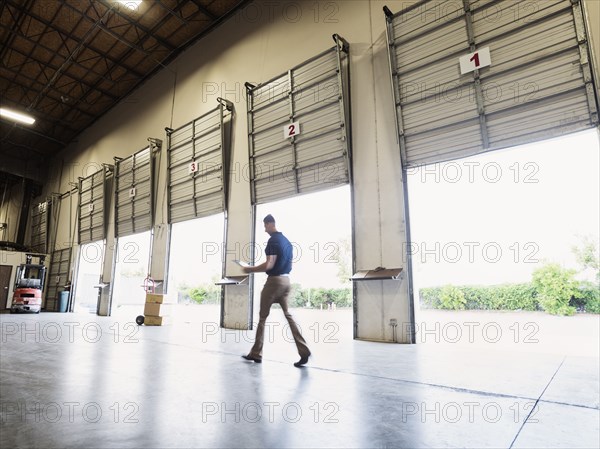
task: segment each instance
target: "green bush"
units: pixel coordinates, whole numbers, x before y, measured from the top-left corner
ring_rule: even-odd
[[[530,284],[503,284],[505,285],[483,286],[453,286],[452,288],[462,292],[464,299],[464,307],[458,307],[470,310],[525,310],[532,311],[539,310],[536,289]],[[443,291],[449,287],[433,287],[420,289],[419,293],[421,305],[426,308],[430,308],[441,309],[448,308],[450,290],[446,290],[445,297],[445,304],[442,304]],[[455,296],[459,297],[455,292]]]
[[[292,289],[290,294],[288,303],[289,307],[306,307],[307,303],[308,303],[308,299],[306,295],[306,290],[302,289],[300,284],[292,284]]]
[[[576,297],[579,292],[578,288],[579,284],[574,278],[576,271],[563,268],[559,264],[553,263],[549,263],[534,271],[532,277],[532,282],[538,292],[539,302],[543,309],[549,313],[559,315],[573,315],[576,311],[575,307],[570,306],[569,303],[573,297]]]
[[[460,294],[456,292],[462,292],[464,299],[464,309],[471,310],[525,310],[530,311],[545,310],[549,313],[572,315],[576,310],[588,313],[600,313],[600,290],[597,284],[590,282],[583,282],[579,283],[573,279],[571,270],[559,269],[567,272],[566,278],[571,295],[566,302],[566,307],[553,308],[553,301],[545,301],[546,308],[542,306],[539,300],[541,291],[550,295],[550,290],[539,278],[537,287],[533,283],[521,284],[510,284],[483,286],[473,285],[434,287],[423,288],[419,290],[419,298],[422,307],[434,309],[460,309]],[[453,307],[453,298],[458,298],[457,307]],[[553,267],[554,272],[557,267]],[[549,282],[548,277],[545,282]]]
[[[598,285],[591,282],[582,282],[579,286],[577,294],[572,298],[569,304],[574,307],[579,311],[589,313],[600,314],[600,289]]]
[[[539,310],[536,291],[534,287],[530,284],[502,284],[504,285],[467,287],[462,287],[467,303],[467,309],[490,310],[523,310],[532,311]]]
[[[211,285],[201,285],[196,287],[190,288],[185,290],[183,296],[187,297],[193,301],[198,304],[219,304],[221,296],[221,291],[220,287]]]
[[[440,308],[447,310],[460,310],[465,309],[466,300],[463,291],[455,286],[447,285],[442,288],[440,294]]]
[[[300,307],[323,308],[327,308],[330,302],[334,304],[339,308],[348,307],[352,306],[352,292],[351,288],[328,289],[322,288],[316,288],[304,289],[298,284],[293,284],[289,302],[290,307]]]

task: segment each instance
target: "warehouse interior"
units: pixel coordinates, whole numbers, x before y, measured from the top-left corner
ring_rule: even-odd
[[[600,1],[592,0],[367,0],[343,1],[189,0],[5,0],[0,6],[0,116],[0,442],[3,447],[424,447],[591,448],[600,447],[600,314],[587,314],[576,341],[557,316],[541,323],[528,316],[512,326],[490,336],[500,326],[475,314],[451,327],[469,335],[468,344],[455,345],[444,322],[422,327],[413,257],[419,248],[411,212],[426,210],[409,191],[409,176],[431,166],[485,155],[496,163],[504,152],[553,139],[566,161],[577,152],[561,139],[584,135],[599,152]],[[280,218],[277,227],[295,243],[294,275],[308,286],[298,298],[307,309],[292,309],[313,354],[300,369],[287,324],[277,306],[272,308],[262,364],[243,360],[253,342],[264,275],[246,274],[236,260],[258,265],[266,258],[263,218],[268,212]],[[347,308],[337,311],[333,299],[314,307],[318,289],[338,287],[348,290]],[[45,277],[40,284],[17,282],[32,255],[44,266]],[[430,215],[440,229],[455,221],[450,207],[446,216]],[[17,290],[28,288],[23,308],[15,310]],[[531,325],[541,329],[542,342],[526,338]],[[40,310],[31,306],[39,296]]]

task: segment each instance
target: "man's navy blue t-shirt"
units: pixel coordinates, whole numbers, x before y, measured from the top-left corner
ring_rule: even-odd
[[[281,275],[290,273],[292,266],[293,248],[289,240],[280,232],[275,232],[269,238],[265,252],[266,256],[273,255],[277,256],[274,267],[266,272],[267,275]]]

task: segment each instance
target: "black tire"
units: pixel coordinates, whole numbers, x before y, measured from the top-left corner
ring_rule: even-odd
[[[142,315],[140,315],[136,317],[136,323],[139,325],[143,325],[144,323],[144,316]]]

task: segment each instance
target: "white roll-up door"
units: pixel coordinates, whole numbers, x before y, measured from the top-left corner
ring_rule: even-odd
[[[87,243],[103,240],[106,234],[105,199],[106,180],[108,175],[112,173],[108,166],[85,178],[80,178],[79,183],[79,204],[78,217],[79,231],[78,236],[80,245]]]
[[[48,216],[49,202],[45,201],[36,205],[32,209],[31,248],[36,252],[45,254],[47,250],[47,240]]]
[[[46,296],[47,300],[58,299],[58,292],[63,291],[68,279],[71,254],[71,247],[53,251],[52,251],[47,280],[47,289]]]
[[[229,159],[227,139],[229,123],[233,109],[232,103],[219,98],[219,107],[174,130],[167,129],[168,149],[168,222],[174,223],[211,215],[222,212],[226,209],[227,193],[227,178]]]
[[[477,0],[449,1],[429,0],[414,3],[394,15],[385,7],[390,61],[402,158],[405,167],[449,160],[553,137],[593,127],[598,125],[598,93],[594,84],[587,33],[580,0],[560,0],[531,1],[527,0]],[[462,72],[459,60],[462,56],[464,66]],[[489,66],[486,55],[489,49]]]
[[[350,179],[350,151],[347,113],[349,104],[348,91],[349,70],[348,57],[349,45],[340,37],[335,35],[336,46],[291,69],[285,73],[257,86],[247,85],[248,131],[251,192],[252,204],[259,204],[305,193],[323,190],[348,183]]]
[[[154,197],[153,186],[153,163],[152,150],[156,147],[152,144],[124,159],[115,158],[115,237],[121,237],[150,230],[153,225]]]

